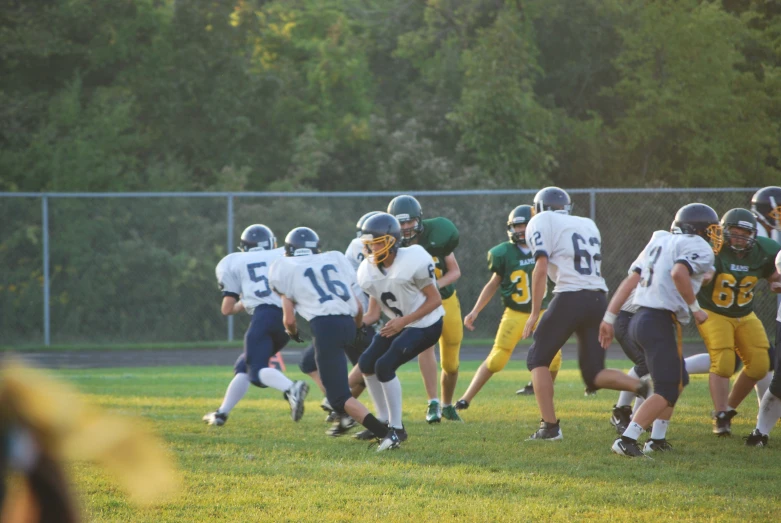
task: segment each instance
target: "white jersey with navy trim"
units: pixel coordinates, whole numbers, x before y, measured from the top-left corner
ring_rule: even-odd
[[[269,284],[268,276],[269,268],[274,261],[283,256],[284,248],[269,250],[253,250],[246,252],[231,253],[220,261],[215,270],[220,289],[225,293],[229,293],[239,296],[247,312],[251,315],[257,306],[264,304],[281,307],[280,297],[275,293]]]
[[[632,314],[636,313],[640,306],[635,303],[634,300],[636,289],[632,289],[630,294],[624,304],[622,305],[621,310]]]
[[[703,278],[707,272],[714,269],[715,256],[711,246],[702,237],[695,235],[675,234],[665,231],[656,231],[647,245],[631,266],[630,270],[641,274],[641,280],[635,290],[634,305],[674,312],[680,323],[685,324],[691,320],[688,305],[678,291],[672,278],[671,272],[676,263],[682,263],[688,267],[690,272],[693,292],[696,295],[702,285]]]
[[[600,269],[602,260],[601,249],[601,235],[595,223],[589,218],[574,216],[558,211],[545,211],[532,217],[527,227],[526,238],[535,256],[535,261],[542,253],[548,257],[548,276],[555,284],[554,293],[588,290],[608,290]]]
[[[757,227],[757,237],[763,237],[772,239],[781,245],[781,231],[776,229],[772,229],[768,232],[764,225],[760,222],[758,222]],[[779,295],[777,299],[778,306],[777,313],[777,321],[781,322],[781,295]],[[779,259],[777,256],[776,261],[776,268],[779,273],[781,273],[781,269],[779,265]]]
[[[384,314],[390,319],[408,315],[420,308],[426,299],[422,289],[432,284],[436,286],[436,279],[433,261],[430,254],[420,245],[398,249],[395,259],[390,267],[381,269],[367,260],[363,261],[358,270],[358,282],[362,289],[379,303]],[[437,322],[444,314],[444,309],[441,305],[427,315],[408,325],[408,327],[425,328]]]
[[[351,241],[345,252],[345,255],[350,263],[352,264],[356,272],[361,262],[365,259],[363,243],[360,238],[356,238]],[[362,290],[359,296],[358,296],[364,311],[368,311],[369,296],[365,293]]]
[[[344,315],[355,316],[358,312],[358,302],[356,296],[362,292],[357,284],[355,272],[352,266],[342,252],[330,251],[323,253],[303,256],[283,257],[277,260],[271,267],[269,278],[272,288],[296,303],[296,312],[308,321],[315,317],[334,315]]]
[[[779,251],[775,259],[775,263],[776,269],[777,272],[781,273],[781,251]],[[779,296],[779,302],[777,314],[777,318],[776,318],[778,322],[781,322],[781,296]]]

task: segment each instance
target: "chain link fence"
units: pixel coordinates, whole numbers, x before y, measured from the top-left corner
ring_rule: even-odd
[[[303,225],[318,231],[326,250],[344,250],[355,235],[355,221],[369,210],[385,210],[394,193],[315,193],[71,194],[0,194],[0,346],[161,343],[166,342],[213,342],[241,338],[249,320],[246,314],[229,321],[219,313],[220,297],[213,270],[220,259],[235,248],[245,226],[261,222],[271,227],[281,244],[288,230]],[[610,288],[615,289],[654,230],[668,229],[678,208],[689,202],[709,203],[720,215],[733,207],[748,207],[753,189],[623,190],[571,190],[575,214],[594,218],[603,237],[603,273]],[[425,217],[445,216],[453,221],[460,231],[460,244],[455,253],[463,274],[456,286],[464,315],[470,310],[490,276],[486,264],[486,251],[507,239],[505,225],[509,211],[519,204],[531,203],[535,190],[521,191],[416,192]],[[497,295],[480,316],[475,332],[465,332],[465,340],[493,338],[503,308]],[[756,310],[767,326],[773,326],[777,302],[764,283],[757,286]],[[689,326],[689,336],[697,332]]]

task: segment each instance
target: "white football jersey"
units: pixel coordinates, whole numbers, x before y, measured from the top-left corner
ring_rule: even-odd
[[[232,253],[223,258],[216,267],[216,276],[222,291],[231,293],[239,296],[247,312],[251,315],[258,305],[267,304],[281,307],[280,297],[274,292],[269,284],[268,274],[271,264],[285,253],[283,247],[272,250],[256,250]]]
[[[781,272],[781,252],[780,250],[775,259],[775,263],[776,269],[780,274]],[[779,296],[778,301],[777,321],[781,323],[781,296]]]
[[[347,258],[340,251],[331,251],[323,253],[303,256],[281,257],[271,267],[269,278],[272,288],[295,302],[297,312],[308,321],[317,316],[342,315],[356,316],[358,312],[358,303],[356,297],[361,291],[357,284],[355,272]]]
[[[532,217],[527,227],[526,238],[535,256],[539,253],[545,253],[548,258],[548,276],[555,284],[554,293],[588,290],[597,290],[608,291],[600,270],[602,260],[601,249],[601,235],[595,223],[589,218],[574,216],[558,211],[545,211]]]
[[[704,275],[714,268],[715,256],[711,246],[701,236],[681,234],[675,234],[665,231],[656,231],[647,245],[632,265],[630,270],[641,273],[641,280],[635,291],[634,303],[639,306],[671,311],[675,313],[680,323],[685,324],[689,322],[690,316],[688,305],[678,291],[670,274],[675,264],[680,262],[685,264],[690,268],[692,287],[695,296],[700,289]]]
[[[415,245],[398,249],[395,259],[390,267],[382,270],[367,260],[363,261],[358,270],[358,281],[361,288],[370,296],[377,300],[384,314],[390,319],[408,315],[420,308],[426,299],[422,289],[432,284],[436,286],[436,280],[434,264],[430,254],[422,246]],[[423,328],[430,326],[444,316],[444,309],[441,305],[424,317],[408,325],[408,327]]]
[[[350,263],[352,264],[356,272],[361,262],[365,259],[364,251],[364,246],[360,238],[356,238],[351,241],[345,253],[345,255]],[[363,308],[364,312],[368,311],[369,297],[365,292],[361,291],[359,295],[357,296]]]
[[[621,311],[625,311],[632,314],[636,313],[639,308],[639,305],[635,304],[634,301],[636,290],[634,288],[621,308]],[[635,271],[630,271],[633,272]]]

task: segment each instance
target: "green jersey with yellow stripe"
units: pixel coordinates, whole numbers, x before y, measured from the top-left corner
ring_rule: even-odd
[[[715,276],[709,284],[703,285],[697,296],[699,304],[702,308],[728,317],[737,318],[745,316],[753,312],[754,288],[760,279],[769,277],[775,270],[774,260],[781,247],[778,243],[768,238],[758,237],[752,249],[741,257],[726,244],[715,258]]]
[[[500,288],[503,303],[506,307],[516,311],[527,313],[531,313],[531,288],[532,274],[535,264],[534,257],[530,250],[527,254],[512,242],[508,241],[497,245],[488,252],[488,269],[502,278]],[[548,280],[546,291],[542,304],[542,309],[546,309],[552,294],[553,281]]]
[[[418,236],[418,240],[417,244],[421,246],[431,255],[435,265],[436,278],[438,279],[447,273],[447,268],[445,262],[445,258],[453,252],[458,245],[459,241],[459,233],[455,225],[449,219],[442,217],[427,219],[422,220],[423,230]],[[439,289],[442,300],[451,297],[455,291],[455,285],[451,284]]]

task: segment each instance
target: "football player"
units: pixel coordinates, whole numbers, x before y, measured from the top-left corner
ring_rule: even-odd
[[[534,331],[534,340],[527,356],[527,366],[531,372],[535,396],[542,415],[540,427],[529,439],[534,440],[562,440],[562,434],[553,403],[553,385],[549,368],[557,352],[573,333],[577,335],[579,364],[586,387],[591,390],[602,388],[632,391],[645,397],[648,385],[619,371],[604,368],[605,353],[600,346],[598,336],[600,323],[607,305],[607,287],[600,271],[601,260],[601,234],[592,220],[571,215],[572,204],[569,195],[559,187],[548,187],[538,192],[534,199],[535,216],[530,220],[526,232],[535,260],[531,287],[532,305],[530,314],[523,331],[523,337],[527,339]],[[545,315],[540,318],[548,275],[555,282],[554,296]]]
[[[656,231],[648,244],[632,264],[628,275],[619,287],[611,301],[600,326],[600,342],[606,350],[612,341],[615,321],[620,308],[634,288],[635,292],[633,303],[639,307],[629,326],[629,335],[644,352],[654,387],[654,392],[637,411],[622,436],[615,440],[611,450],[617,454],[632,457],[643,457],[652,451],[669,451],[673,447],[666,441],[666,431],[676,403],[683,389],[689,382],[682,354],[681,324],[690,322],[690,310],[699,326],[708,319],[708,314],[699,305],[696,294],[702,284],[713,276],[714,253],[719,251],[723,238],[718,216],[713,209],[703,204],[695,203],[684,206],[677,212],[670,232]],[[642,451],[638,445],[638,437],[653,424],[652,434]]]
[[[358,398],[366,388],[357,365],[358,358],[371,341],[374,335],[374,326],[368,326],[359,331],[352,343],[348,345],[346,354],[353,367],[348,380],[353,397]],[[360,233],[363,222],[378,211],[373,211],[361,216],[356,225],[357,233],[355,238],[350,242],[344,254],[356,271],[360,263],[365,257],[363,245],[360,239]],[[328,412],[326,422],[335,422],[328,434],[334,436],[342,435],[354,426],[354,422],[348,415],[341,415],[331,408],[326,396],[321,403],[322,409]],[[320,378],[316,363],[314,344],[310,344],[304,352],[299,365],[300,370],[311,377],[325,395],[325,389]],[[361,292],[358,297],[364,311],[368,310],[368,297],[365,293]]]
[[[757,239],[757,220],[749,210],[737,208],[726,212],[721,219],[725,246],[716,257],[715,264],[716,273],[711,283],[702,286],[697,296],[700,304],[708,313],[709,321],[698,327],[711,359],[709,381],[711,396],[714,406],[713,433],[719,436],[731,435],[731,420],[737,413],[736,409],[758,381],[767,375],[769,368],[769,343],[764,326],[754,312],[754,288],[762,277],[772,282],[778,279],[773,260],[781,247],[771,239],[761,237]],[[738,376],[730,393],[729,380],[734,371],[736,353],[744,364],[743,370]]]
[[[242,234],[238,253],[231,253],[220,261],[216,268],[216,274],[223,297],[221,309],[223,315],[232,315],[245,311],[253,317],[244,339],[244,351],[234,366],[235,375],[228,387],[221,405],[216,411],[205,415],[202,420],[210,425],[223,426],[230,412],[246,393],[250,384],[263,388],[271,387],[283,392],[290,405],[292,420],[299,421],[303,414],[305,398],[309,387],[304,381],[292,381],[277,369],[268,366],[269,359],[286,345],[289,339],[282,322],[282,311],[280,297],[269,285],[268,272],[270,265],[283,255],[283,249],[277,247],[276,239],[270,229],[264,225],[257,224],[247,227]]]
[[[781,416],[781,304],[779,304],[776,320],[776,346],[774,366],[775,370],[773,377],[768,389],[763,396],[761,401],[756,429],[744,440],[747,446],[765,447],[768,443],[768,435]],[[776,272],[781,274],[781,251],[776,255],[775,262]],[[781,282],[771,282],[771,291],[781,294]]]
[[[400,249],[402,235],[399,221],[391,214],[379,213],[367,219],[363,226],[361,238],[371,254],[362,262],[358,270],[358,284],[370,297],[368,310],[363,320],[367,326],[377,322],[381,311],[389,319],[374,337],[370,345],[359,358],[359,366],[375,405],[377,419],[388,422],[391,431],[380,441],[379,449],[396,448],[407,437],[402,421],[402,389],[395,370],[433,345],[441,337],[444,312],[441,297],[436,285],[435,267],[430,255],[421,247],[416,245]],[[372,438],[371,432],[355,434],[358,439]],[[374,431],[375,436],[383,436]]]
[[[290,231],[285,239],[284,256],[277,259],[271,267],[269,277],[271,287],[280,294],[282,301],[284,326],[292,339],[300,340],[297,328],[296,311],[309,322],[312,331],[316,362],[329,404],[340,415],[346,414],[380,436],[385,436],[388,430],[384,423],[379,422],[352,394],[348,382],[346,351],[355,336],[356,327],[361,327],[363,311],[357,296],[361,294],[352,265],[341,252],[335,251],[321,253],[319,236],[313,230],[305,227],[299,227]]]
[[[471,402],[492,375],[500,371],[505,367],[522,335],[523,329],[531,311],[531,289],[530,285],[534,259],[526,240],[526,228],[533,215],[533,208],[529,205],[519,205],[510,212],[506,226],[509,240],[494,247],[488,252],[488,268],[493,274],[485,286],[472,310],[464,319],[464,326],[470,330],[474,330],[474,323],[483,309],[499,289],[505,307],[491,352],[479,368],[465,393],[456,403],[455,408],[460,411],[469,408]],[[561,364],[561,351],[559,350],[550,366],[551,377],[554,381]],[[551,297],[552,283],[549,279],[541,306],[543,315]]]
[[[402,237],[402,246],[419,245],[427,251],[434,261],[437,283],[445,312],[442,335],[439,340],[440,352],[442,405],[437,394],[437,365],[433,346],[418,357],[419,364],[429,401],[426,413],[426,422],[438,424],[443,416],[450,421],[462,421],[452,403],[458,376],[460,348],[463,337],[463,329],[460,304],[454,285],[461,274],[454,252],[459,242],[459,232],[451,221],[443,217],[424,219],[420,204],[413,196],[401,195],[393,199],[389,204],[387,212],[397,218],[401,225]]]

